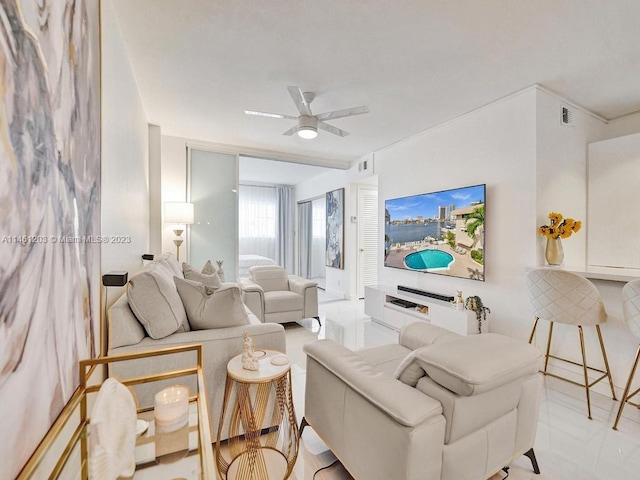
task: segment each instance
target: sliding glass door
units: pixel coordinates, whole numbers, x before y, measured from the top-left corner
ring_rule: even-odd
[[[222,260],[226,282],[235,281],[237,268],[238,218],[237,196],[238,174],[238,160],[237,155],[190,149],[189,161],[190,171],[190,200],[194,205],[194,224],[190,226],[189,239],[190,261],[196,268],[200,268],[208,259],[215,265],[215,261]]]
[[[320,288],[325,288],[326,267],[325,262],[326,234],[326,210],[325,197],[323,196],[298,203],[298,213],[299,235],[298,247],[299,251],[299,275],[305,278],[311,279],[317,282]]]

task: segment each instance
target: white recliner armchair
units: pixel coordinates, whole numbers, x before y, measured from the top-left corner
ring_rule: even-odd
[[[271,265],[251,266],[249,272],[250,278],[240,278],[238,282],[241,288],[243,301],[252,312],[263,322],[287,323],[307,318],[315,318],[320,323],[318,312],[318,302],[317,283],[294,275],[289,275],[285,269],[279,266]]]
[[[354,478],[372,480],[479,480],[488,478],[508,465],[514,459],[523,454],[530,457],[535,474],[539,472],[533,449],[537,423],[541,377],[538,372],[541,355],[536,348],[524,342],[496,334],[462,336],[420,321],[403,328],[398,344],[372,348],[353,352],[330,340],[321,340],[306,345],[307,367],[304,417],[300,427],[300,436],[307,424],[314,429]]]

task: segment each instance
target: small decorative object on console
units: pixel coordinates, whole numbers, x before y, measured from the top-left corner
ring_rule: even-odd
[[[465,306],[465,303],[463,298],[462,291],[458,290],[457,289],[457,294],[456,298],[452,303],[455,308],[459,310],[464,310]]]
[[[242,360],[242,367],[247,370],[256,371],[259,369],[259,364],[255,350],[252,338],[249,336],[248,332],[244,332],[243,336],[244,340],[243,347]]]
[[[224,260],[216,260],[217,267],[216,272],[220,278],[223,283],[225,281],[224,272],[223,267],[222,269],[223,261]]]
[[[478,296],[472,296],[467,298],[464,305],[467,309],[475,312],[477,317],[478,323],[478,333],[482,333],[482,322],[486,320],[486,314],[491,313],[489,308],[484,306],[480,297]]]

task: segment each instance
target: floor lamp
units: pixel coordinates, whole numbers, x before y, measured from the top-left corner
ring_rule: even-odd
[[[179,250],[183,240],[182,235],[187,225],[194,223],[194,203],[178,202],[168,202],[164,204],[164,223],[175,224],[173,231],[176,237],[173,241],[176,246],[176,257],[179,261]]]

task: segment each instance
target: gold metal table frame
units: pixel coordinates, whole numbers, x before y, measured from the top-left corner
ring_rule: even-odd
[[[291,370],[290,365],[276,366],[270,364],[271,358],[280,352],[267,350],[264,358],[260,359],[260,372],[241,371],[241,354],[229,361],[223,406],[220,418],[217,438],[226,438],[227,440],[217,442],[215,448],[217,469],[221,479],[261,480],[279,478],[286,479],[291,475],[298,453],[299,443],[297,422],[293,403]],[[223,435],[226,426],[227,434]]]
[[[199,477],[204,480],[216,478],[213,460],[213,453],[202,362],[202,344],[194,344],[110,357],[103,357],[80,361],[80,384],[44,438],[18,476],[19,480],[33,478],[77,478],[88,479],[88,450],[87,433],[90,422],[88,411],[89,395],[98,393],[104,379],[102,375],[95,375],[100,365],[105,369],[111,363],[165,355],[175,355],[192,351],[196,359],[194,366],[131,378],[117,378],[121,383],[128,387],[140,384],[190,376],[196,376],[197,393],[191,392],[190,404],[197,407],[197,452],[190,452],[199,454]],[[137,414],[153,418],[153,405],[138,409]],[[136,465],[136,469],[156,467],[154,462]]]

